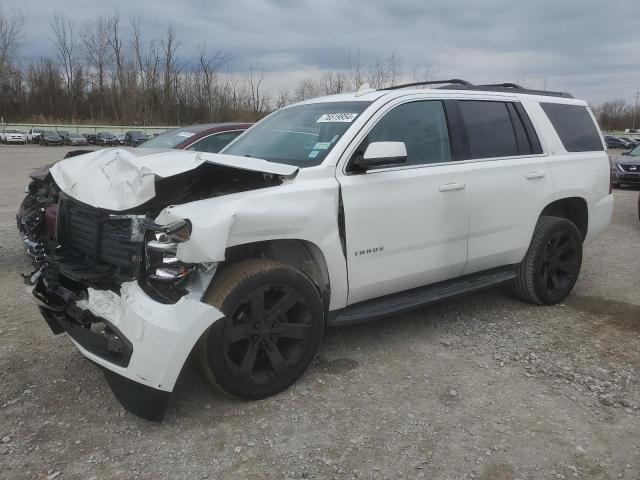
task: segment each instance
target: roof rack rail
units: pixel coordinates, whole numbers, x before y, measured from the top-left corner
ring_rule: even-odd
[[[469,90],[499,92],[520,93],[534,95],[559,97],[568,98],[575,98],[570,94],[565,92],[561,92],[542,90],[527,89],[515,83],[506,82],[504,83],[475,85],[465,80],[457,79],[451,79],[449,80],[444,80],[417,82],[393,86],[379,89],[380,90],[394,90],[416,86],[429,85],[435,85],[444,84],[438,89],[463,90]]]
[[[447,84],[456,84],[471,87],[475,86],[469,82],[465,80],[459,79],[450,79],[448,80],[424,81],[404,84],[387,87],[378,90],[392,90],[406,88],[416,86],[428,85]]]

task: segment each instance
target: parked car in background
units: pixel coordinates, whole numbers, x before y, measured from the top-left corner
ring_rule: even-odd
[[[629,138],[625,137],[619,137],[622,142],[625,146],[625,148],[626,148],[630,149],[635,147],[636,145],[634,141]]]
[[[67,131],[61,130],[57,130],[58,135],[59,134],[63,141],[64,143],[64,141],[69,134],[69,132]]]
[[[39,138],[41,135],[43,131],[42,129],[35,129],[31,128],[27,133],[27,142],[32,143],[39,143]]]
[[[64,140],[64,145],[75,146],[85,146],[89,145],[87,138],[83,135],[78,133],[68,133]]]
[[[604,137],[607,148],[616,149],[623,149],[627,148],[627,143],[623,141],[622,140],[621,138],[611,135],[604,136]]]
[[[0,142],[7,144],[11,143],[15,143],[26,144],[26,136],[24,133],[17,130],[7,129],[0,133]]]
[[[85,136],[89,144],[96,144],[97,134],[95,133],[86,133]]]
[[[149,138],[143,132],[139,131],[128,131],[124,136],[124,140],[123,145],[135,147],[145,142]]]
[[[640,145],[632,150],[610,158],[611,172],[611,182],[613,186],[632,185],[640,185]]]
[[[216,153],[220,151],[233,140],[252,125],[248,123],[219,123],[215,124],[199,124],[170,130],[148,140],[140,145],[140,148],[167,148],[192,150],[212,153]]]
[[[43,131],[39,138],[40,145],[47,146],[53,145],[60,146],[63,144],[63,140],[61,136],[57,132],[53,131]]]
[[[115,135],[117,142],[118,145],[124,145],[125,143],[125,138],[126,134],[122,133]]]
[[[112,133],[108,132],[101,132],[96,135],[95,144],[99,146],[113,146],[118,144],[116,136]]]

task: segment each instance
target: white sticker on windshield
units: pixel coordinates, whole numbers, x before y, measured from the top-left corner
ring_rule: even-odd
[[[181,132],[176,135],[178,136],[188,138],[194,135],[194,133],[188,132]]]
[[[327,113],[320,116],[316,123],[339,122],[347,123],[351,123],[358,115],[358,113]]]
[[[325,150],[329,148],[330,148],[331,144],[330,142],[318,142],[313,146],[313,150]]]

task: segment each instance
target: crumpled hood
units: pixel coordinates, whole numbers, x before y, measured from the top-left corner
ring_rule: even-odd
[[[177,150],[136,149],[128,148],[109,148],[62,160],[51,167],[51,175],[61,190],[77,200],[95,207],[117,211],[126,210],[143,204],[155,197],[155,183],[157,178],[168,178],[194,169],[206,162],[251,171],[269,173],[284,176],[290,176],[297,172],[298,167],[247,157]]]

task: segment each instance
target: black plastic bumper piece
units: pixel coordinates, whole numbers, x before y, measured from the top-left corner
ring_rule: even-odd
[[[157,422],[161,422],[164,416],[171,393],[153,388],[139,383],[122,376],[110,370],[103,368],[105,377],[114,395],[127,411],[143,419]]]

